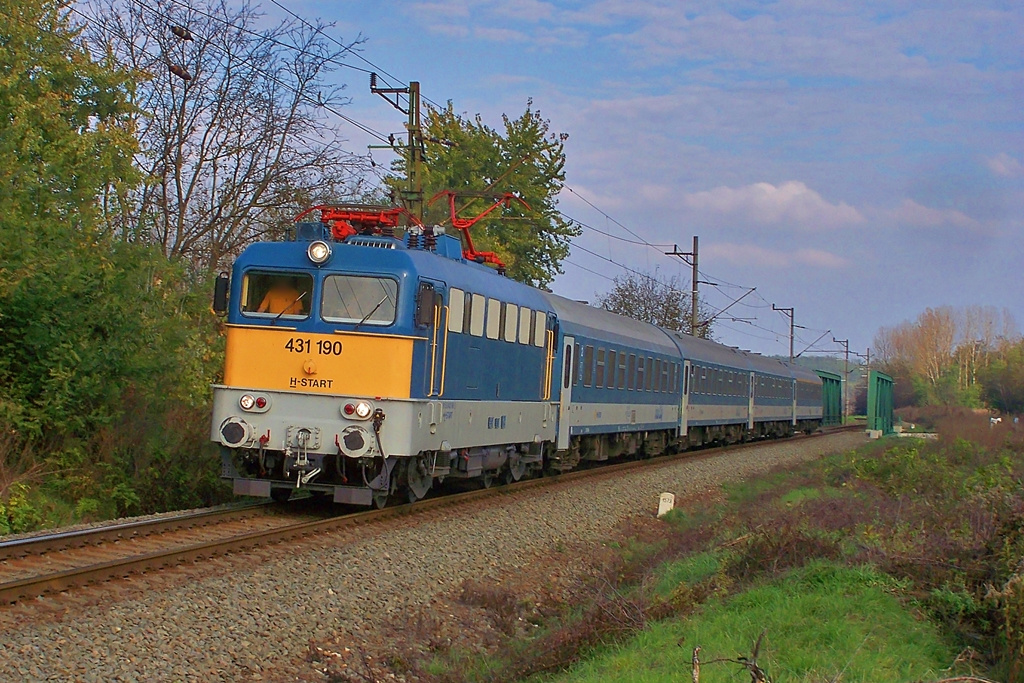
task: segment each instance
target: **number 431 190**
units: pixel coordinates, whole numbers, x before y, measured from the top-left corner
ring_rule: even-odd
[[[312,353],[314,348],[319,355],[341,355],[343,347],[342,342],[337,340],[321,340],[313,341],[309,339],[299,338],[290,338],[284,345],[285,349],[294,353]]]

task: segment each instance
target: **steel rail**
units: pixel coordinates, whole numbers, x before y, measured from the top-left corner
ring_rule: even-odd
[[[38,535],[4,541],[0,541],[0,561],[31,555],[37,555],[55,551],[133,538],[208,525],[217,522],[248,517],[258,513],[262,509],[268,508],[269,504],[260,502],[226,509],[206,510],[161,518],[123,523],[77,530]]]
[[[251,532],[228,538],[198,543],[187,547],[154,552],[0,584],[0,604],[15,602],[21,599],[59,591],[95,582],[122,578],[133,574],[166,567],[267,544],[274,544],[321,532],[332,531],[364,525],[372,522],[411,515],[498,495],[508,495],[543,486],[549,486],[591,477],[604,477],[632,469],[666,466],[685,459],[707,459],[740,450],[781,442],[770,440],[760,440],[710,449],[704,452],[684,451],[679,453],[525,480],[507,485],[437,497],[398,506],[341,515],[320,520],[306,521],[273,529]],[[807,436],[794,436],[793,441],[803,441],[861,428],[857,425],[837,428]]]

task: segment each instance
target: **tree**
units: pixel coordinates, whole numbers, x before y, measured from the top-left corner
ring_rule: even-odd
[[[503,132],[485,125],[480,115],[471,118],[455,113],[451,102],[443,109],[428,109],[424,127],[426,160],[423,176],[425,193],[428,199],[443,190],[496,196],[505,193],[516,193],[530,208],[515,203],[472,227],[472,239],[480,251],[495,251],[506,264],[509,277],[536,286],[545,287],[561,272],[560,262],[568,255],[571,238],[581,233],[579,228],[563,218],[557,209],[557,195],[564,183],[565,143],[568,135],[552,133],[549,124],[529,101],[523,114],[516,119],[503,115]],[[462,215],[476,215],[491,204],[490,198],[461,197],[456,201]],[[444,225],[450,222],[446,203],[439,202],[430,209],[426,220]],[[388,181],[393,189],[404,188],[404,159],[393,165],[398,175]]]
[[[75,265],[96,251],[99,207],[95,198],[128,190],[138,177],[131,163],[136,148],[133,123],[136,111],[130,102],[132,84],[128,73],[111,65],[109,58],[98,61],[81,45],[61,1],[28,0],[16,3],[3,2],[4,24],[0,31],[0,207],[0,357],[0,421],[9,425],[22,423],[40,410],[41,385],[60,370],[43,362],[46,350],[66,349],[71,340],[56,338],[46,330],[53,305],[43,300],[40,308],[21,308],[26,293],[38,282],[59,283]],[[25,327],[38,326],[36,335],[27,335]]]
[[[664,282],[649,274],[631,273],[614,279],[613,288],[607,294],[597,296],[596,304],[605,309],[631,318],[688,334],[691,334],[691,296],[676,275]],[[711,322],[698,328],[697,337],[711,339]],[[698,300],[698,317],[703,321],[708,321],[709,313],[702,309]]]
[[[57,248],[73,234],[89,234],[99,210],[94,198],[130,187],[139,178],[132,168],[132,156],[136,150],[134,122],[135,109],[130,102],[132,85],[129,73],[112,66],[109,59],[97,60],[78,43],[78,32],[70,25],[65,3],[48,0],[3,1],[0,5],[4,20],[0,33],[0,207],[0,287],[18,283],[34,251]]]
[[[128,198],[109,222],[110,230],[126,240],[156,243],[168,257],[185,260],[198,270],[211,270],[250,242],[277,231],[302,209],[359,192],[364,160],[342,150],[342,136],[327,118],[328,110],[347,104],[341,89],[326,85],[325,76],[355,43],[342,47],[329,44],[324,35],[325,25],[286,21],[269,29],[260,28],[263,17],[248,1],[235,10],[224,0],[207,0],[186,4],[157,0],[151,3],[117,0],[98,0],[92,6],[91,39],[106,45],[124,67],[143,77],[133,100],[142,113],[136,119],[141,150],[136,160],[148,181]]]
[[[0,4],[5,23],[0,28],[0,256],[0,526],[22,531],[35,523],[32,495],[55,495],[61,502],[46,509],[122,512],[143,500],[132,489],[140,457],[155,461],[147,476],[154,481],[190,466],[188,487],[202,478],[204,453],[191,441],[176,452],[171,444],[205,431],[193,414],[202,412],[218,368],[216,323],[205,292],[199,293],[180,265],[171,263],[153,245],[112,239],[103,229],[104,217],[113,220],[119,197],[131,194],[139,178],[132,161],[137,150],[132,76],[106,56],[95,60],[71,25],[63,1],[27,0]]]
[[[897,380],[896,399],[898,406],[912,403],[977,406],[981,404],[981,378],[986,368],[1008,343],[1012,344],[1017,338],[1016,328],[1010,313],[989,307],[971,306],[958,310],[947,306],[923,311],[914,321],[906,321],[894,327],[880,329],[875,338],[873,348],[882,367]],[[985,392],[991,402],[993,395],[988,385]]]
[[[1003,412],[1014,413],[1024,413],[1024,340],[1014,343],[1005,343],[1002,349],[995,353],[989,363],[979,371],[980,380],[986,399],[992,407]]]

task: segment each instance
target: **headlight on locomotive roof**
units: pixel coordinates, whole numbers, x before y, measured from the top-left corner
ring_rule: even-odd
[[[317,265],[321,265],[329,259],[332,253],[330,245],[323,241],[314,241],[307,247],[307,255],[311,262]]]

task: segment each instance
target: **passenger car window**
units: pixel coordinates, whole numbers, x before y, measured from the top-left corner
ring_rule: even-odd
[[[242,313],[248,316],[287,319],[307,319],[312,295],[313,281],[311,275],[300,273],[264,272],[247,272],[244,278],[242,287],[241,306]]]
[[[390,278],[370,276],[340,275],[330,275],[325,279],[321,307],[321,314],[324,320],[330,322],[359,323],[370,325],[389,325],[395,321],[398,283]]]

